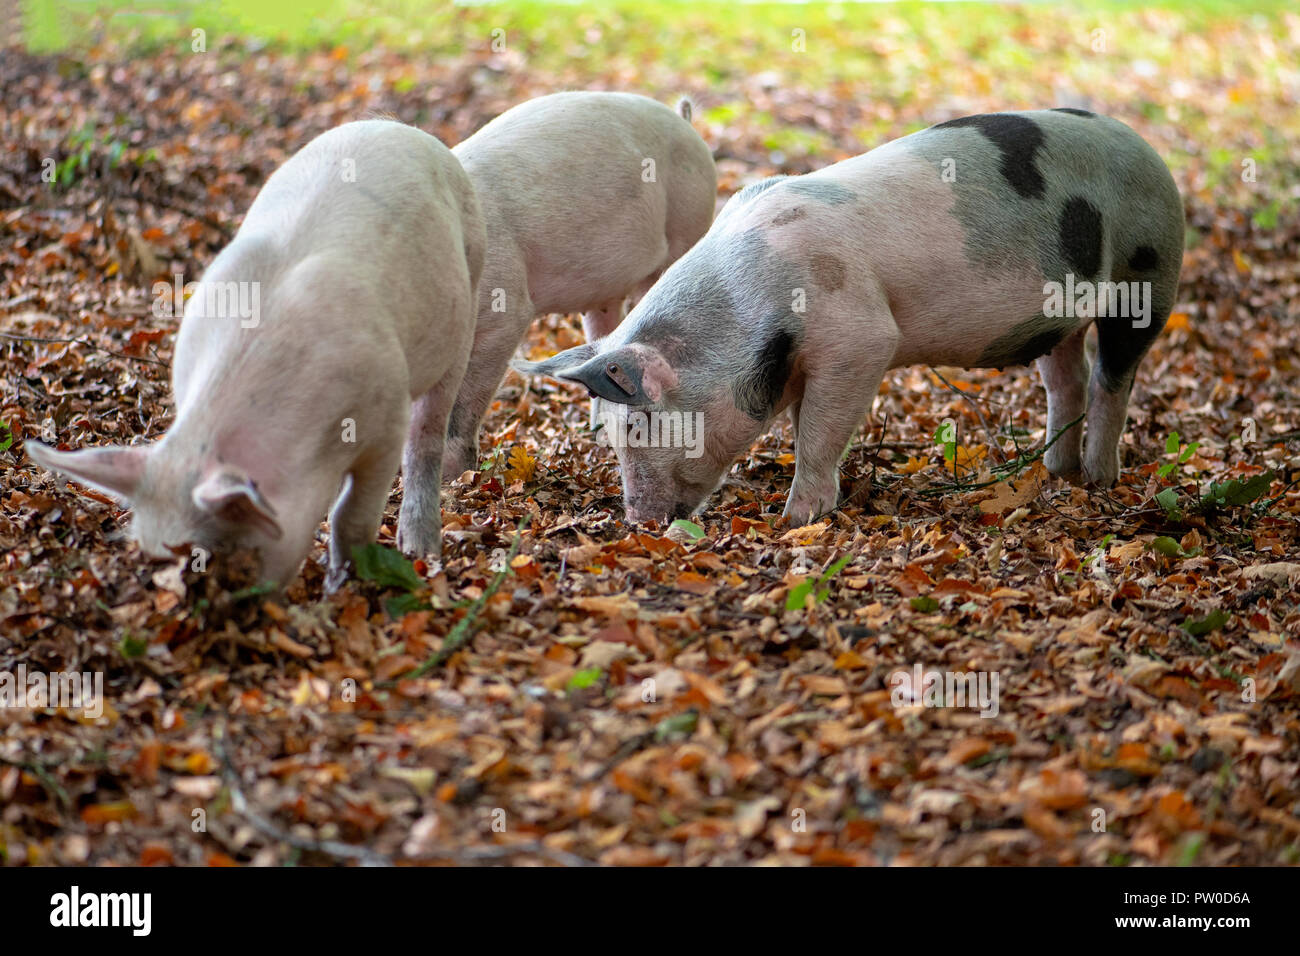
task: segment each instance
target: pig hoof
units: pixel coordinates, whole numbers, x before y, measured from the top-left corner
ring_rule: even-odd
[[[350,566],[350,561],[343,564],[330,567],[324,579],[324,590],[327,595],[331,595],[337,592],[347,580]]]
[[[464,472],[476,470],[478,464],[477,449],[449,449],[443,456],[441,464],[441,474],[443,482],[451,482],[460,477]]]
[[[823,493],[807,493],[790,495],[782,515],[789,520],[792,526],[806,525],[814,522],[823,515],[834,510],[838,502],[838,486],[834,490]]]
[[[1118,461],[1113,464],[1105,462],[1093,466],[1084,468],[1082,478],[1085,485],[1092,488],[1104,490],[1113,486],[1118,479],[1119,469]]]
[[[1048,465],[1048,471],[1051,476],[1065,481],[1072,485],[1079,486],[1086,486],[1087,482],[1086,477],[1082,468],[1078,466],[1071,468],[1066,468],[1059,470],[1054,470]]]
[[[1083,469],[1078,456],[1058,455],[1053,454],[1054,449],[1049,449],[1043,458],[1044,465],[1051,475],[1068,481],[1073,484],[1080,484],[1083,479]]]
[[[424,559],[428,563],[436,562],[441,560],[441,534],[427,535],[412,531],[405,531],[399,526],[397,541],[398,550],[407,557]]]

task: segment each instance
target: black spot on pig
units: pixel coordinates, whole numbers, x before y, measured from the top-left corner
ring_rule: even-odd
[[[1062,107],[1052,109],[1053,112],[1060,112],[1082,117],[1095,117],[1096,114],[1090,111],[1076,108]]]
[[[1044,136],[1038,124],[1023,116],[1001,113],[963,117],[936,125],[934,129],[970,127],[976,129],[998,148],[1001,155],[999,171],[1016,192],[1023,198],[1039,198],[1044,194],[1045,182],[1035,163],[1035,154],[1044,143]]]
[[[1155,249],[1150,246],[1143,245],[1138,247],[1129,259],[1128,264],[1131,269],[1139,271],[1150,271],[1156,269],[1159,264],[1159,256]]]
[[[810,268],[812,276],[817,285],[826,291],[833,292],[841,288],[844,284],[846,273],[846,269],[842,260],[837,257],[827,254],[819,253],[812,256],[810,263]]]
[[[1076,195],[1065,202],[1058,224],[1060,250],[1064,259],[1078,275],[1089,278],[1097,275],[1101,267],[1103,234],[1101,213],[1090,201]]]
[[[837,205],[850,202],[856,198],[856,194],[845,186],[835,181],[814,178],[809,176],[789,177],[787,183],[789,189],[801,195],[824,202],[831,205]]]
[[[795,206],[782,211],[776,216],[772,220],[770,224],[773,227],[784,225],[798,220],[804,218],[807,214],[803,207],[799,206]]]
[[[1050,319],[1040,314],[1015,326],[987,346],[977,362],[977,367],[1002,368],[1008,366],[1027,365],[1052,351],[1060,341],[1076,329],[1076,325],[1072,320]]]
[[[768,418],[784,391],[792,370],[796,340],[794,335],[786,329],[777,329],[768,336],[750,369],[733,382],[733,397],[738,408],[755,420],[761,421]]]

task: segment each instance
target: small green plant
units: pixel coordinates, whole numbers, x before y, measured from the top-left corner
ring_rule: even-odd
[[[814,603],[820,603],[829,596],[829,589],[824,586],[848,564],[852,556],[846,555],[834,563],[816,578],[809,576],[794,586],[787,595],[786,610],[803,610],[806,606],[807,600],[811,596]]]
[[[401,589],[404,593],[388,598],[385,602],[385,609],[391,617],[397,618],[418,610],[429,610],[431,606],[421,593],[425,583],[410,561],[397,550],[374,543],[353,549],[353,565],[358,578],[384,587]]]
[[[1099,543],[1081,562],[1082,567],[1086,568],[1103,556],[1109,544],[1114,538],[1114,534],[1106,534]]]
[[[79,130],[73,132],[68,137],[65,144],[68,154],[55,168],[55,176],[51,184],[52,188],[67,188],[75,184],[78,178],[90,168],[95,156],[97,144],[107,147],[107,162],[109,170],[115,168],[120,164],[127,145],[119,140],[113,139],[111,133],[106,133],[101,137],[97,137],[92,124],[88,123]]]
[[[401,587],[409,591],[419,588],[423,582],[413,565],[407,558],[395,550],[375,543],[354,548],[353,555],[357,576],[364,580],[388,587]]]
[[[147,641],[136,637],[129,631],[124,633],[118,644],[119,651],[123,657],[129,660],[136,659],[144,656],[148,649]]]
[[[693,708],[683,712],[667,717],[659,721],[654,730],[654,737],[657,743],[672,738],[688,739],[695,731],[698,724],[698,712]]]
[[[1203,619],[1184,621],[1181,627],[1188,634],[1194,637],[1199,637],[1221,628],[1229,621],[1230,615],[1221,609],[1216,609]]]
[[[4,421],[0,418],[0,451],[6,451],[13,445],[14,438],[11,430]]]
[[[1187,462],[1195,453],[1200,446],[1200,442],[1193,442],[1187,445],[1182,445],[1180,434],[1173,430],[1167,438],[1166,445],[1166,453],[1175,456],[1175,460],[1166,463],[1157,468],[1157,473],[1162,479],[1167,478],[1178,466]]]
[[[1168,520],[1175,523],[1180,523],[1184,517],[1176,488],[1170,487],[1162,490],[1154,496],[1154,500],[1164,510]]]
[[[1197,548],[1190,552],[1184,550],[1179,542],[1172,537],[1164,536],[1158,536],[1152,540],[1151,547],[1159,553],[1168,557],[1180,559],[1194,557],[1203,553],[1203,549]]]
[[[598,666],[576,671],[567,684],[567,690],[572,691],[585,689],[594,685],[601,679],[603,672]]]
[[[670,523],[670,528],[678,529],[686,534],[693,540],[697,540],[705,537],[705,530],[699,525],[684,519],[677,519]]]
[[[1222,508],[1241,506],[1251,503],[1264,496],[1269,490],[1276,475],[1271,469],[1245,480],[1233,479],[1223,482],[1211,482],[1209,488],[1200,498],[1198,509],[1204,515]]]
[[[945,462],[954,462],[957,443],[956,430],[950,422],[943,422],[937,428],[933,437],[934,442],[942,448]]]
[[[1234,478],[1223,481],[1213,481],[1203,493],[1198,478],[1196,498],[1189,499],[1181,495],[1179,485],[1171,485],[1160,490],[1153,499],[1171,523],[1183,523],[1187,510],[1207,516],[1223,509],[1248,505],[1266,495],[1276,477],[1275,471],[1270,470],[1245,479]],[[1157,476],[1167,481],[1175,470],[1189,461],[1200,447],[1199,441],[1184,444],[1178,432],[1172,431],[1166,441],[1166,454],[1173,458],[1157,468]]]
[[[1197,859],[1205,844],[1205,834],[1198,832],[1188,834],[1179,852],[1179,860],[1178,865],[1183,867],[1195,865]]]

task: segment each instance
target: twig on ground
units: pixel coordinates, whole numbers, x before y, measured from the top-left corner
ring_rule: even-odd
[[[300,836],[283,829],[268,819],[252,805],[243,792],[241,778],[225,745],[226,726],[224,721],[219,721],[213,732],[213,749],[221,765],[222,776],[231,792],[232,808],[254,827],[268,837],[301,850],[320,853],[342,859],[357,860],[369,865],[390,866],[394,863],[389,857],[366,848],[331,840],[322,840]]]
[[[163,368],[170,368],[169,364],[160,360],[143,356],[136,356],[101,346],[89,340],[85,337],[67,338],[53,338],[19,335],[8,333],[0,332],[0,338],[21,341],[35,342],[51,344],[76,344],[83,345],[95,350],[130,360],[143,362],[159,366]]]
[[[32,774],[52,796],[56,797],[65,810],[71,808],[71,799],[66,791],[48,772],[45,765],[35,761],[14,760],[0,755],[0,763],[24,770]]]
[[[986,437],[995,450],[1001,460],[1005,462],[1006,458],[1000,444],[996,440],[979,404],[969,395],[949,382],[938,370],[931,366],[930,371],[946,386],[966,401],[974,411],[986,433]]]
[[[1024,455],[991,469],[996,476],[988,481],[972,483],[954,483],[919,489],[916,494],[923,496],[933,496],[956,492],[967,492],[993,486],[1005,479],[1008,474],[1014,475],[1043,456],[1066,432],[1082,421],[1085,416],[1081,415],[1065,426],[1038,451],[1029,455]]]
[[[531,519],[531,514],[525,514],[517,527],[514,539],[500,569],[484,592],[478,597],[444,640],[440,648],[414,669],[403,675],[401,679],[413,679],[421,677],[440,666],[471,639],[478,623],[478,616],[486,604],[512,572],[511,563],[521,547],[522,534]]]

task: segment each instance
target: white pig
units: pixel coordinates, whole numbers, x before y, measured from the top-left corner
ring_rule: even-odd
[[[453,149],[476,187],[483,208],[488,240],[471,362],[451,417],[442,473],[450,479],[477,465],[479,427],[512,357],[537,314],[581,312],[588,342],[604,338],[619,324],[627,296],[641,293],[708,230],[716,203],[716,172],[710,151],[691,125],[689,100],[679,103],[680,113],[649,98],[625,93],[565,92],[536,98],[503,113]]]
[[[255,547],[261,554],[263,578],[283,584],[295,574],[327,509],[330,521],[328,588],[342,583],[353,548],[374,541],[407,441],[399,539],[410,551],[435,552],[440,542],[440,464],[447,419],[469,358],[476,288],[486,242],[481,212],[469,178],[447,148],[425,132],[395,122],[372,120],[343,125],[313,139],[267,180],[230,245],[214,260],[188,302],[174,348],[175,421],[158,443],[62,452],[28,441],[31,459],[128,503],[132,509],[131,533],[146,554],[163,558],[182,550]]]
[[[1119,471],[1118,447],[1137,366],[1174,306],[1184,237],[1182,201],[1167,168],[1152,148],[1123,123],[1081,110],[1065,109],[966,117],[932,127],[809,175],[768,178],[731,198],[705,238],[667,271],[610,337],[519,368],[581,383],[602,399],[634,408],[638,419],[613,443],[620,462],[627,514],[631,520],[686,517],[703,503],[731,463],[787,407],[795,425],[796,470],[784,514],[800,523],[837,506],[839,458],[866,416],[887,369],[914,364],[997,368],[1037,361],[1047,390],[1047,431],[1053,437],[1086,412],[1086,448],[1081,424],[1069,428],[1044,456],[1049,472],[1106,486]],[[702,416],[703,448],[647,439],[665,434],[665,415],[672,425],[687,416]],[[1096,323],[1098,357],[1090,377],[1083,336]]]

